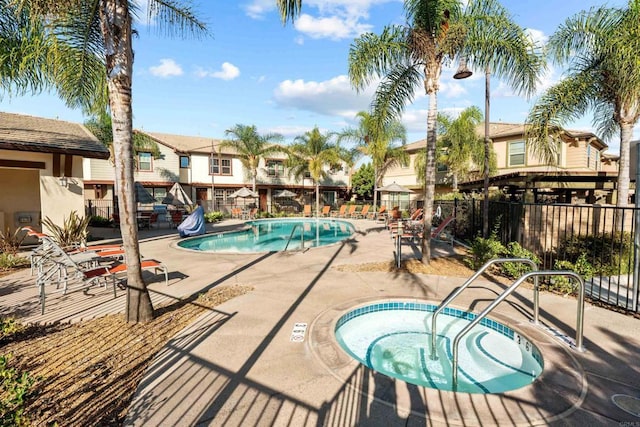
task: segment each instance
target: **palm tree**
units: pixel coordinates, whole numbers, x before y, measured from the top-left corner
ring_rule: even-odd
[[[362,90],[375,79],[382,78],[373,102],[373,110],[385,112],[392,118],[399,117],[407,103],[412,101],[416,88],[423,88],[429,97],[429,110],[427,118],[426,178],[424,212],[426,227],[432,215],[435,190],[437,94],[443,64],[458,58],[465,58],[471,66],[484,69],[489,68],[495,73],[506,78],[517,91],[528,94],[533,92],[542,63],[531,40],[520,27],[515,24],[505,9],[496,0],[471,0],[463,11],[461,0],[404,0],[407,26],[391,25],[384,28],[381,34],[365,33],[355,40],[349,52],[349,75],[352,85],[358,90]],[[425,233],[422,245],[423,262],[428,263],[430,258],[430,233]]]
[[[477,130],[484,120],[483,114],[477,106],[469,107],[462,111],[458,117],[454,119],[442,114],[438,114],[438,122],[442,129],[442,133],[438,141],[438,145],[440,149],[439,163],[445,164],[451,173],[452,179],[452,190],[457,191],[459,177],[469,173],[471,164],[478,165],[482,172],[485,166],[484,157],[484,139],[478,134]]]
[[[629,184],[630,143],[634,127],[640,117],[640,74],[637,70],[640,59],[640,40],[638,36],[638,23],[640,19],[640,1],[630,0],[627,8],[610,8],[603,6],[585,11],[567,19],[548,40],[548,52],[558,64],[568,65],[568,74],[564,79],[547,90],[539,99],[530,112],[527,120],[530,125],[527,136],[533,151],[548,162],[555,162],[556,157],[554,141],[565,123],[580,117],[590,110],[594,112],[593,123],[605,139],[619,132],[620,138],[620,155],[617,185],[618,195],[616,205],[622,207],[628,204]]]
[[[132,111],[131,105],[133,69],[132,28],[133,15],[137,7],[137,2],[125,0],[70,0],[61,2],[53,0],[15,0],[19,7],[27,7],[34,21],[46,26],[47,30],[69,47],[67,54],[58,56],[56,66],[56,81],[64,83],[60,85],[61,93],[73,94],[86,90],[96,68],[90,67],[91,63],[84,62],[84,58],[97,58],[102,67],[100,72],[107,84],[109,106],[113,123],[113,141],[118,200],[123,244],[127,261],[127,280],[128,286],[126,316],[128,322],[150,321],[153,317],[153,308],[146,285],[142,278],[136,216],[136,203],[134,185]],[[154,19],[154,27],[162,31],[166,29],[172,34],[206,34],[206,25],[196,18],[191,8],[176,1],[148,0],[149,20]],[[104,93],[97,90],[96,96]]]
[[[297,179],[303,179],[308,173],[314,183],[316,195],[315,206],[316,204],[316,216],[319,212],[320,194],[320,181],[327,176],[327,172],[329,168],[339,167],[344,160],[344,153],[338,145],[331,142],[332,134],[322,134],[318,128],[313,129],[300,136],[296,137],[293,144],[288,147],[288,158],[286,164],[291,174]]]
[[[225,131],[225,135],[232,135],[234,139],[225,141],[220,144],[220,148],[230,148],[235,151],[243,166],[250,172],[252,183],[252,190],[256,192],[256,186],[257,172],[260,161],[270,154],[286,151],[279,145],[275,143],[283,141],[282,135],[275,133],[260,135],[257,131],[256,126],[249,126],[240,124],[236,124],[234,127]]]
[[[397,120],[383,121],[374,113],[362,111],[356,114],[360,120],[357,128],[347,128],[338,135],[338,141],[351,141],[357,144],[356,148],[363,154],[371,158],[374,172],[373,206],[377,207],[377,190],[386,171],[390,168],[398,165],[407,166],[409,157],[403,146],[406,144],[406,128]],[[394,145],[398,140],[402,146]]]

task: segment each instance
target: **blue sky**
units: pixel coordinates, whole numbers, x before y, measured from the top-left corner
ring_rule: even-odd
[[[199,39],[168,38],[157,34],[153,25],[137,24],[139,35],[134,41],[135,58],[133,88],[134,127],[148,131],[218,138],[223,138],[225,130],[237,124],[256,125],[260,132],[279,132],[289,140],[316,126],[325,131],[337,131],[355,124],[354,117],[358,111],[368,109],[374,86],[358,94],[350,88],[347,73],[349,46],[358,35],[367,31],[378,33],[387,24],[404,22],[401,0],[303,0],[303,12],[294,25],[282,26],[275,8],[275,0],[203,1],[197,9],[200,18],[209,24],[211,36]],[[604,2],[589,0],[502,0],[517,22],[537,39],[544,40],[569,16]],[[454,112],[474,104],[484,110],[484,74],[478,71],[469,79],[458,81],[452,79],[453,67],[443,71],[438,99],[439,111]],[[85,120],[81,112],[68,109],[53,94],[12,98],[3,95],[0,110],[78,122]],[[491,82],[491,121],[523,123],[532,102],[516,95],[495,76]],[[408,143],[425,138],[428,101],[424,94],[418,93],[414,103],[408,106],[403,119],[408,131]],[[561,78],[562,71],[551,64],[539,87],[544,88]],[[566,127],[573,129],[592,130],[590,115]],[[619,142],[615,138],[608,142],[610,152],[617,153]],[[608,1],[609,6],[624,6],[626,1]],[[633,138],[640,137],[638,126]]]

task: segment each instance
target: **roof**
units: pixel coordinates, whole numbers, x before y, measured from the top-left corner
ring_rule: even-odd
[[[491,122],[489,131],[491,139],[495,139],[516,136],[522,136],[525,132],[525,124],[517,123]],[[578,130],[563,129],[561,132],[571,138],[592,139],[602,147],[599,148],[608,148],[608,145],[604,143],[601,139],[591,132]],[[418,150],[426,147],[426,139],[423,139],[404,146],[405,150],[410,151]],[[484,135],[484,124],[480,124],[476,129],[479,134]]]
[[[605,189],[604,183],[612,184],[617,180],[618,172],[590,171],[575,172],[571,171],[520,171],[494,176],[489,178],[489,186],[513,186],[523,188],[556,188],[560,189],[575,188],[598,188]],[[484,179],[470,181],[459,183],[459,189],[462,191],[468,191],[478,189],[482,189],[484,184]]]
[[[108,159],[110,154],[107,148],[91,133],[83,125],[64,121],[11,113],[0,112],[0,149],[18,151],[69,154],[90,158]]]
[[[169,147],[174,149],[176,152],[187,153],[211,153],[212,143],[218,153],[219,151],[219,146],[223,141],[218,139],[196,136],[187,136],[153,132],[139,131],[148,135],[158,142]]]

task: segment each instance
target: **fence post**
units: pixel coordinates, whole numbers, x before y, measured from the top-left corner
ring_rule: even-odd
[[[632,307],[633,312],[637,312],[638,308],[638,298],[640,274],[639,272],[640,264],[640,217],[639,211],[640,205],[640,198],[638,193],[638,189],[640,182],[640,144],[636,146],[636,163],[638,166],[636,172],[636,179],[634,201],[634,219],[635,223],[634,238],[634,263],[633,284]]]

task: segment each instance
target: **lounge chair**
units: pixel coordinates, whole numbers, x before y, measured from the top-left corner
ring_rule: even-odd
[[[322,209],[321,214],[320,216],[324,217],[328,217],[330,213],[330,208],[332,208],[328,205],[324,205]]]
[[[311,209],[311,205],[304,205],[303,213],[303,217],[311,217],[312,215]]]
[[[116,290],[116,286],[119,280],[117,276],[127,271],[127,264],[123,263],[122,264],[103,266],[85,270],[80,265],[75,265],[74,281],[70,286],[65,279],[63,288],[61,291],[64,295],[68,290],[75,289],[81,289],[86,293],[91,286],[100,285],[105,287],[109,284],[112,284],[114,298],[117,297]],[[59,284],[54,272],[52,271],[46,273],[39,278],[36,283],[39,289],[39,297],[41,304],[41,314],[44,314],[46,299],[46,285],[53,283]],[[141,260],[141,270],[154,270],[155,274],[159,272],[164,273],[165,279],[165,283],[168,287],[168,270],[166,266],[157,260],[149,259]],[[56,290],[60,291],[57,285]]]
[[[386,217],[386,206],[382,205],[377,212],[373,212],[369,213],[369,219],[378,220],[384,220]]]
[[[364,205],[361,211],[356,213],[356,218],[360,218],[363,219],[367,217],[369,212],[370,206],[371,205]]]
[[[344,215],[343,217],[346,218],[353,218],[357,208],[357,205],[350,205],[348,210]]]
[[[332,217],[344,217],[346,211],[347,205],[345,205],[343,204],[339,209],[338,211],[332,211],[331,214]]]
[[[455,220],[455,217],[452,215],[443,220],[437,227],[431,230],[431,238],[434,239],[439,239],[440,235],[442,234],[444,230],[451,222]],[[451,242],[453,245],[453,234],[451,237]]]

